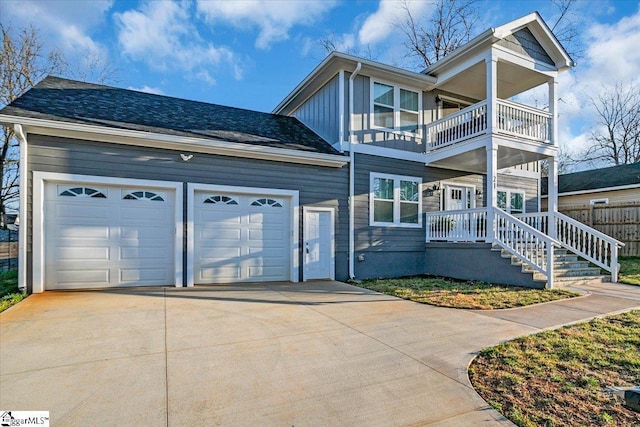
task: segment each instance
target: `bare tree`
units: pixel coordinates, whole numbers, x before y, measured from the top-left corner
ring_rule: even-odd
[[[629,164],[640,162],[640,95],[639,88],[635,85],[626,85],[618,83],[615,87],[595,98],[589,99],[597,115],[597,122],[590,136],[591,146],[581,155],[582,160],[597,164],[602,163],[613,165]]]
[[[0,30],[2,34],[2,49],[0,53],[0,109],[15,100],[47,75],[51,73],[59,73],[67,67],[61,52],[54,50],[48,51],[43,48],[42,42],[36,29],[32,26],[22,28],[13,38],[11,28],[0,24]],[[0,159],[2,163],[0,170],[0,179],[2,186],[0,193],[0,225],[4,226],[7,207],[15,203],[18,199],[19,153],[18,142],[15,137],[13,128],[6,126],[2,126],[2,146],[0,150]]]
[[[555,20],[550,26],[552,32],[574,60],[583,56],[584,52],[584,47],[581,41],[578,29],[578,24],[581,18],[577,12],[577,5],[576,0],[551,0],[557,12],[557,16]]]
[[[404,33],[405,37],[404,45],[407,50],[407,57],[415,59],[417,68],[425,68],[444,57],[463,44],[470,40],[478,19],[477,0],[436,0],[434,10],[431,16],[423,25],[415,19],[407,3],[402,4],[405,14],[405,19],[397,24],[398,29]]]

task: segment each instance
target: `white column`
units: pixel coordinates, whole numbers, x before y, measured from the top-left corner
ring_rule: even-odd
[[[494,238],[495,228],[495,216],[494,212],[497,206],[497,158],[498,148],[496,144],[491,143],[486,147],[487,153],[487,171],[486,194],[487,216],[487,242],[492,243]]]
[[[548,192],[547,190],[548,198],[548,235],[556,240],[557,236],[555,221],[555,214],[558,210],[557,206],[558,202],[558,160],[556,155],[552,157],[548,158]]]
[[[549,103],[550,123],[550,132],[549,137],[550,141],[554,146],[558,146],[558,122],[557,124],[558,116],[558,84],[557,79],[554,77],[548,80],[548,99]]]
[[[485,61],[486,65],[486,86],[487,108],[487,115],[488,119],[487,124],[487,128],[488,134],[492,134],[496,126],[497,96],[497,58],[493,56],[489,56]]]

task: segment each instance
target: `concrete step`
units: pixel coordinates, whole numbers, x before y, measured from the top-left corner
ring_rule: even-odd
[[[588,266],[588,262],[584,261],[580,261],[576,255],[559,255],[554,257],[554,265],[568,264],[581,263],[586,263]],[[522,263],[519,258],[508,253],[503,253],[502,256],[504,258],[511,258],[512,264],[518,264]]]
[[[594,277],[602,275],[600,269],[596,268],[581,268],[579,269],[562,269],[554,270],[554,278],[557,279],[563,278],[584,277]],[[523,271],[530,272],[534,273],[534,279],[543,279],[545,276],[541,273],[532,271],[532,270],[523,268]]]
[[[597,275],[595,276],[586,276],[564,277],[558,277],[554,278],[554,288],[559,289],[569,288],[574,286],[595,285],[611,282],[611,275]]]

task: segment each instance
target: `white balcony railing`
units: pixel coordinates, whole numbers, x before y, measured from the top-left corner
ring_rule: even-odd
[[[431,151],[455,144],[464,140],[487,133],[488,129],[487,122],[487,101],[485,100],[426,125],[426,142],[427,150]],[[551,116],[547,112],[507,100],[498,99],[496,111],[496,128],[494,132],[543,143],[549,143]]]
[[[486,117],[486,100],[473,105],[449,115],[426,126],[427,147],[431,150],[442,148],[472,137],[486,133],[487,124]]]
[[[522,221],[544,233],[549,235],[549,219],[553,218],[551,224],[555,224],[555,236],[562,246],[601,268],[611,273],[612,282],[616,282],[619,270],[618,257],[618,250],[625,244],[561,213],[541,212],[517,215]]]
[[[510,101],[498,99],[497,102],[497,125],[499,132],[540,142],[549,142],[550,128],[550,114],[540,110]]]

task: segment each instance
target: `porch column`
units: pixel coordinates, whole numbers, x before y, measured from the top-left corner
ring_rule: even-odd
[[[493,243],[495,234],[495,214],[494,212],[497,207],[497,160],[498,146],[492,142],[486,146],[487,154],[487,171],[486,196],[487,218],[487,243]]]
[[[558,195],[558,161],[557,156],[555,156],[548,158],[548,187],[547,191],[548,197],[548,236],[555,239],[557,238],[557,229],[555,223],[555,213],[557,213]]]
[[[497,58],[491,54],[485,59],[486,67],[486,83],[487,119],[487,128],[488,134],[492,134],[496,127],[497,95]]]
[[[558,83],[556,78],[554,76],[548,80],[548,97],[550,118],[549,133],[549,137],[551,144],[557,147],[558,145],[558,127],[557,123],[558,115],[558,108],[557,110],[558,103]]]

